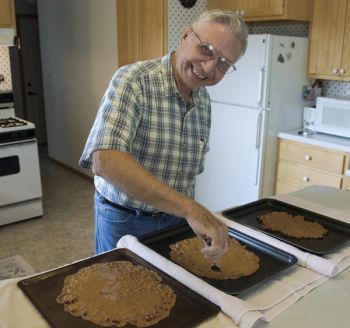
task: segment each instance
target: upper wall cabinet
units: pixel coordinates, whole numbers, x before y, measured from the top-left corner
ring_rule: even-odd
[[[14,0],[0,0],[0,28],[15,28],[15,17],[14,4]]]
[[[310,37],[309,60],[309,77],[314,78],[345,81],[350,79],[350,0],[338,0],[334,1],[322,0],[314,0],[313,14]]]
[[[235,11],[243,16],[246,21],[269,21],[286,20],[307,21],[311,20],[312,0],[208,0],[208,9],[226,9]]]
[[[163,56],[168,52],[167,34],[167,0],[117,0],[118,58],[118,67],[141,60],[145,60]]]

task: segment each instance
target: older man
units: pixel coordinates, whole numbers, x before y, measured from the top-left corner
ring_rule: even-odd
[[[245,51],[247,43],[247,28],[241,17],[230,11],[214,11],[205,11],[193,24],[182,31],[178,47],[176,51],[162,58],[140,62],[122,67],[115,73],[103,98],[80,161],[81,167],[92,168],[95,178],[95,252],[99,253],[114,248],[118,240],[125,234],[140,236],[186,220],[194,232],[203,239],[203,254],[214,259],[219,257],[226,251],[228,239],[227,227],[219,221],[204,207],[193,200],[195,179],[204,169],[204,158],[207,151],[211,117],[210,99],[205,87],[218,83],[226,74],[234,70],[234,64]]]

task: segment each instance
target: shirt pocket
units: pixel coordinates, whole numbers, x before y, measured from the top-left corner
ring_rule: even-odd
[[[209,150],[209,141],[207,137],[200,137],[195,147],[194,148],[196,153],[197,161],[197,166],[196,170],[195,175],[201,174],[204,170],[205,164],[205,157]]]

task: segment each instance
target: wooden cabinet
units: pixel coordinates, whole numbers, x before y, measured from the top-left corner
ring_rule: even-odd
[[[342,189],[349,191],[350,191],[350,176],[344,176],[343,179]]]
[[[168,52],[167,35],[167,0],[117,0],[117,15],[118,43],[118,67],[141,60],[151,59],[162,56]]]
[[[314,0],[313,13],[310,35],[309,62],[309,77],[315,78],[346,81],[344,80],[350,80],[350,0],[338,0],[334,1],[322,0]]]
[[[350,187],[350,178],[344,175],[346,170],[349,166],[349,156],[350,154],[330,149],[292,141],[281,139],[279,141],[279,148],[276,183],[276,194],[281,193],[287,193],[315,184],[323,185],[346,189]]]
[[[224,9],[233,10],[242,15],[246,21],[264,21],[287,20],[310,21],[312,9],[312,0],[208,0],[208,9]]]
[[[0,0],[0,28],[15,28],[15,17],[14,4],[14,0]]]

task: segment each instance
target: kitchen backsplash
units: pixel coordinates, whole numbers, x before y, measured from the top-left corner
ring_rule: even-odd
[[[0,91],[3,91],[12,90],[11,69],[10,62],[9,51],[8,47],[0,46]]]
[[[176,49],[181,31],[184,27],[192,22],[201,13],[207,9],[207,0],[198,0],[195,6],[190,9],[187,9],[181,6],[180,1],[176,0],[168,0],[168,18],[169,44],[168,42],[169,51]],[[280,22],[276,23],[267,23],[249,23],[249,32],[252,34],[271,34],[307,37],[309,33],[309,24],[307,23]],[[323,80],[323,88],[322,95],[332,97],[350,97],[350,82],[346,82]]]

